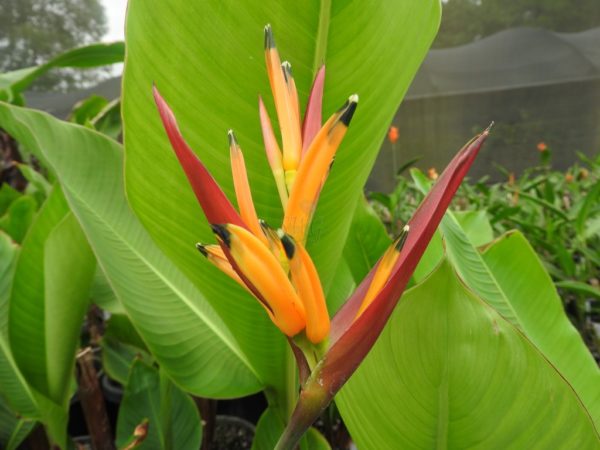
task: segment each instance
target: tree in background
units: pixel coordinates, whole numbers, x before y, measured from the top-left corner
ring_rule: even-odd
[[[468,43],[508,28],[523,26],[542,28],[560,32],[573,32],[586,30],[600,25],[600,0],[445,0],[443,4],[443,10],[441,27],[433,46],[439,48],[451,47]]]
[[[0,0],[0,72],[3,72],[40,64],[58,54],[67,50],[97,41],[107,32],[107,24],[103,6],[99,0]],[[35,84],[32,88],[39,90],[65,90],[69,88],[85,86],[101,79],[105,71],[99,70],[78,71],[65,69],[53,71]]]

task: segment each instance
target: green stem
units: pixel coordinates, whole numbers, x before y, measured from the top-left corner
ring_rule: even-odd
[[[294,355],[288,345],[286,349],[284,360],[285,367],[283,385],[278,388],[269,388],[265,390],[265,395],[267,399],[269,406],[284,424],[288,423],[293,412],[298,399],[298,389],[297,372]]]
[[[320,374],[318,373],[310,378],[301,393],[291,418],[288,423],[274,450],[294,450],[299,443],[302,437],[330,402],[332,398],[328,393],[328,389],[319,383]]]
[[[294,355],[290,347],[286,345],[286,354],[285,361],[286,365],[285,408],[284,407],[285,414],[284,423],[287,423],[291,417],[298,399],[298,395],[297,372]]]

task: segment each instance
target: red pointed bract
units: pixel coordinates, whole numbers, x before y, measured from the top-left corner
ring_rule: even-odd
[[[320,378],[328,387],[330,392],[336,392],[355,370],[370,350],[383,329],[400,298],[407,284],[460,184],[467,173],[489,133],[488,129],[464,146],[446,168],[408,223],[410,231],[389,280],[368,308],[354,321],[355,313],[358,309],[368,286],[376,268],[374,268],[336,315],[332,323],[333,330],[330,348],[325,356]]]
[[[323,65],[318,71],[312,86],[308,101],[302,126],[302,156],[304,154],[319,131],[322,124],[322,106],[324,85],[325,73],[325,66]]]
[[[194,153],[185,141],[179,130],[174,114],[155,86],[152,91],[164,127],[173,149],[185,173],[198,201],[204,212],[207,219],[211,224],[228,223],[246,227],[239,215],[207,169]]]

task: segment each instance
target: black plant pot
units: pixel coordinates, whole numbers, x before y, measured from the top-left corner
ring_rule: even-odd
[[[246,450],[251,448],[255,432],[255,428],[253,424],[246,420],[233,416],[217,415],[213,440],[209,450]]]

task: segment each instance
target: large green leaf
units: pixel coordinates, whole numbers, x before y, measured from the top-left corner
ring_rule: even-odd
[[[89,304],[89,292],[96,266],[96,261],[79,224],[73,214],[69,213],[51,232],[44,245],[44,278],[45,316],[39,325],[45,328],[45,338],[48,390],[48,397],[60,404],[68,400],[70,386],[73,380],[73,371],[76,351],[80,344],[79,339],[82,322]]]
[[[13,384],[17,384],[20,391],[18,401],[25,401],[27,410],[20,410],[12,393],[5,394],[18,412],[27,417],[40,419],[47,427],[51,439],[60,446],[66,445],[66,423],[70,390],[74,376],[73,369],[76,349],[79,345],[79,333],[88,301],[88,293],[95,266],[95,260],[76,221],[69,211],[61,190],[56,187],[40,211],[26,237],[17,261],[9,306],[9,329],[10,345],[14,359],[22,375],[13,373]]]
[[[444,262],[425,282],[406,292],[376,345],[338,396],[338,405],[358,447],[363,450],[454,448],[486,449],[597,449],[600,442],[590,416],[564,378],[515,327],[465,287],[448,262]]]
[[[237,396],[260,390],[262,386],[256,373],[276,366],[282,360],[275,357],[265,365],[247,355],[204,298],[184,276],[162,255],[128,207],[124,193],[122,175],[123,171],[121,147],[117,143],[94,131],[57,120],[46,114],[0,103],[0,126],[49,164],[59,179],[71,208],[79,220],[98,259],[114,291],[125,308],[134,325],[162,366],[178,384],[197,394],[214,397]],[[258,332],[256,341],[246,343],[247,347],[262,345],[268,350],[270,342],[261,341]],[[264,350],[265,359],[269,354]]]
[[[108,44],[93,44],[68,51],[57,56],[42,65],[17,70],[10,72],[0,74],[0,99],[5,100],[7,95],[1,91],[12,91],[12,94],[25,90],[33,81],[51,69],[57,67],[63,67],[86,68],[112,64],[122,62],[124,57],[124,42],[117,42]]]
[[[582,340],[580,335],[568,319],[563,309],[562,303],[551,280],[542,263],[531,246],[520,232],[514,232],[505,235],[483,254],[484,261],[500,289],[512,305],[527,336],[569,382],[593,418],[596,428],[600,431],[600,369]],[[472,279],[473,284],[478,282]]]
[[[275,0],[261,2],[213,0],[193,3],[185,0],[153,2],[134,0],[129,3],[126,32],[127,52],[124,80],[123,112],[125,133],[127,194],[133,208],[159,246],[204,294],[256,361],[260,361],[262,381],[279,389],[282,379],[290,376],[282,372],[285,342],[259,306],[248,294],[207,263],[199,260],[194,244],[199,241],[212,242],[214,237],[171,150],[152,98],[152,83],[156,84],[177,115],[183,133],[229,196],[233,198],[233,187],[228,159],[227,130],[234,127],[244,153],[258,215],[277,227],[281,222],[282,213],[276,189],[264,152],[258,117],[257,96],[261,92],[270,107],[269,83],[264,65],[263,26],[271,22],[282,58],[291,61],[302,104],[306,99],[312,80],[321,63],[326,62],[327,70],[324,104],[324,115],[332,114],[354,91],[361,95],[361,104],[337,157],[335,166],[325,186],[312,226],[309,247],[327,290],[333,280],[356,203],[390,121],[433,37],[438,24],[440,4],[438,0],[394,2],[389,0],[342,2],[307,0],[283,3]]]
[[[119,411],[116,443],[120,448],[127,442],[137,425],[141,423],[144,418],[149,420],[148,434],[141,445],[135,448],[155,450],[197,450],[200,446],[202,434],[202,428],[198,411],[192,399],[167,379],[161,379],[157,370],[140,361],[136,361],[132,366],[123,399]]]
[[[45,243],[53,230],[69,212],[68,206],[61,190],[57,186],[42,207],[27,235],[18,259],[10,299],[9,328],[10,342],[13,349],[15,359],[28,382],[39,392],[49,397],[48,376],[48,342],[52,338],[45,324],[57,317],[52,314],[47,318],[49,312],[46,308],[44,260],[45,256]],[[52,397],[56,403],[61,403],[60,398]]]
[[[448,257],[465,283],[502,316],[523,332],[571,385],[593,418],[596,428],[600,430],[600,371],[577,331],[571,324],[563,310],[562,304],[550,277],[533,249],[520,232],[509,233],[492,246],[482,256],[472,244],[473,238],[468,236],[451,213],[447,213],[440,226],[444,236]],[[420,172],[411,172],[421,191],[427,191],[427,179]]]

